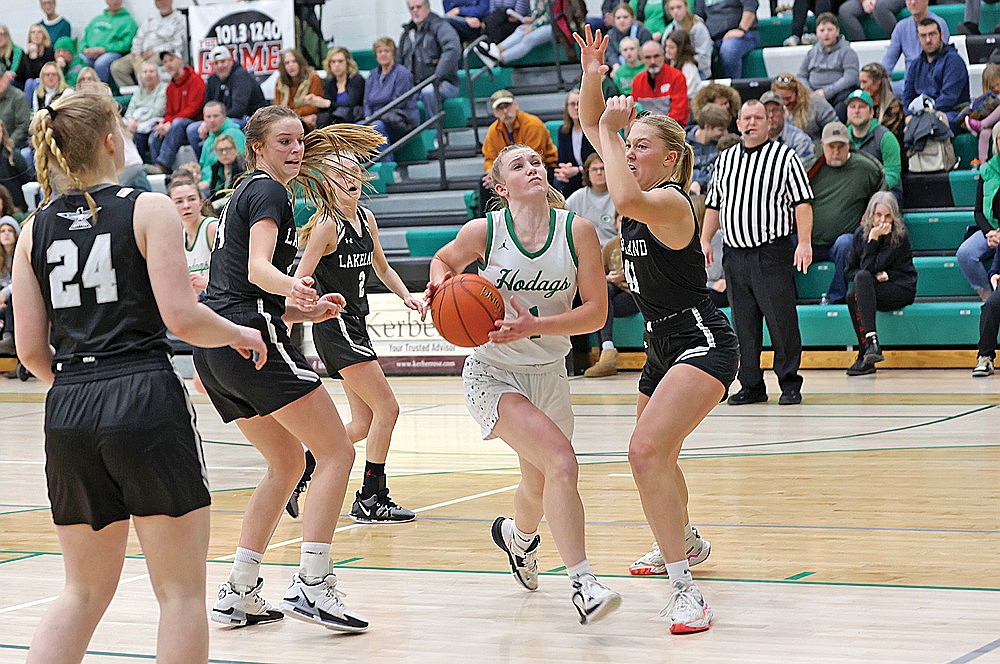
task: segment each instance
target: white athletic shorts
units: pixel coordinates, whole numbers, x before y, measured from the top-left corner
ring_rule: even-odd
[[[555,362],[549,365],[520,367],[501,367],[469,356],[464,364],[463,377],[466,405],[473,418],[480,424],[483,440],[495,437],[493,430],[499,418],[498,408],[501,395],[508,393],[521,394],[553,421],[568,439],[572,440],[574,419],[566,370],[563,362]]]

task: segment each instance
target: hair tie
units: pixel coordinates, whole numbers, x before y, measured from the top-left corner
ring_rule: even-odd
[[[57,110],[50,105],[46,105],[40,110],[45,110],[49,113],[50,117],[54,120],[57,115]]]

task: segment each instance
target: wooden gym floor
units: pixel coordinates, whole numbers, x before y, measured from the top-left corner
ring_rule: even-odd
[[[480,441],[477,428],[464,409],[459,378],[391,378],[402,408],[388,467],[394,499],[419,512],[416,523],[393,526],[358,526],[343,516],[333,546],[341,587],[373,624],[368,634],[344,636],[293,620],[239,631],[211,624],[212,663],[346,662],[1000,662],[1000,378],[973,379],[965,370],[883,370],[875,377],[847,378],[842,371],[806,371],[802,406],[778,407],[771,374],[772,403],[737,408],[720,405],[686,443],[683,464],[690,488],[692,520],[713,544],[712,556],[694,571],[717,616],[711,632],[673,638],[656,616],[668,597],[663,579],[628,577],[627,565],[651,544],[625,454],[633,421],[636,372],[600,380],[573,379],[581,492],[587,509],[589,557],[598,573],[625,596],[622,610],[592,627],[577,625],[565,576],[546,527],[542,525],[541,590],[521,592],[488,534],[496,514],[509,514],[517,474],[514,457],[500,441]],[[0,663],[22,662],[35,625],[62,586],[62,564],[47,505],[43,468],[41,385],[11,381],[0,382]],[[194,396],[214,493],[207,603],[227,574],[244,506],[264,464],[234,426],[223,425],[205,398]],[[133,541],[118,594],[95,635],[86,662],[152,661],[157,611],[138,547]],[[284,516],[265,560],[265,597],[277,603],[297,563],[300,523]],[[327,384],[345,415],[346,401],[338,383]],[[350,492],[359,485],[362,444]]]

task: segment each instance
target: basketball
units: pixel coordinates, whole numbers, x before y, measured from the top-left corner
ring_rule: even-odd
[[[434,325],[444,339],[459,347],[474,347],[482,345],[489,341],[489,332],[496,330],[495,321],[503,319],[505,312],[505,307],[502,298],[496,288],[489,282],[480,276],[472,274],[462,274],[444,281],[434,294],[431,303],[431,312]]]

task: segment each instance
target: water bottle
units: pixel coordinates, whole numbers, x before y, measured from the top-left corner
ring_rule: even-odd
[[[820,301],[820,305],[824,306],[829,304],[829,301],[827,293],[823,292],[821,295]]]

